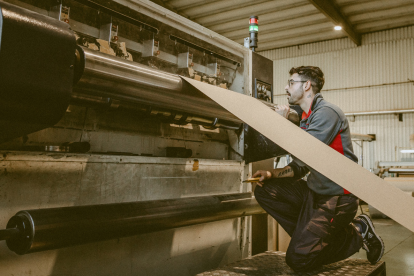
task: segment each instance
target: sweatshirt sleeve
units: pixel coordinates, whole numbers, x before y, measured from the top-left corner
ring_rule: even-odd
[[[309,171],[309,169],[306,164],[297,159],[295,159],[290,163],[288,164],[292,169],[294,176],[295,179],[299,179],[305,176]]]

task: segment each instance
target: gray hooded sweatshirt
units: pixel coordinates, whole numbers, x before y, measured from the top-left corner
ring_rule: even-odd
[[[315,96],[309,112],[302,114],[302,119],[300,123],[300,127],[316,138],[339,152],[355,162],[358,162],[358,158],[354,154],[348,120],[340,108],[335,105],[324,100],[321,94],[317,93]],[[310,174],[307,179],[307,186],[317,194],[328,195],[338,195],[349,194],[349,192],[320,173],[298,159],[294,159],[289,165],[293,169],[295,177],[302,177],[310,171]]]

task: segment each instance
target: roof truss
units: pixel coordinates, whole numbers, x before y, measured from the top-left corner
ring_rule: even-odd
[[[346,20],[332,3],[332,1],[330,0],[309,0],[315,7],[323,13],[336,25],[337,25],[341,26],[343,30],[354,43],[359,46],[361,45],[361,35],[353,30],[352,26]]]

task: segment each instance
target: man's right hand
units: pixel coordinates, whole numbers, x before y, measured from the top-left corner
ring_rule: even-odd
[[[290,106],[288,105],[278,105],[277,107],[276,105],[275,111],[282,116],[288,119],[290,111]]]
[[[272,178],[272,173],[269,171],[262,170],[258,170],[252,177],[254,178],[256,177],[260,177],[259,182],[257,182],[258,185],[262,187],[262,184],[263,186],[265,180]]]

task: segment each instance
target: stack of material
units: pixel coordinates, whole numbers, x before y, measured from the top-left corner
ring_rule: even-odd
[[[414,178],[414,162],[398,162],[384,161],[378,163],[378,167],[379,171],[378,174],[380,177],[387,176],[392,173],[394,177],[405,177]]]
[[[414,167],[410,167],[406,166],[405,167],[395,168],[389,168],[388,171],[390,173],[392,173],[396,175],[396,177],[410,178],[414,178]]]

